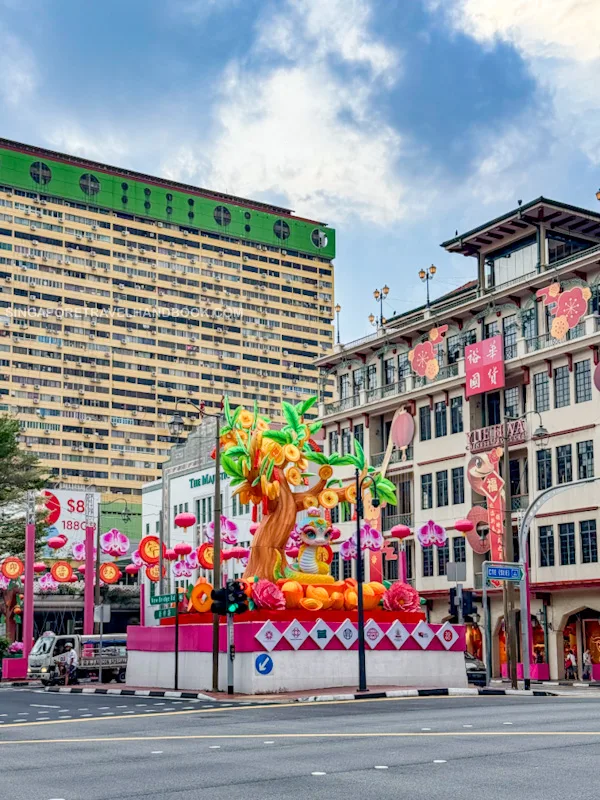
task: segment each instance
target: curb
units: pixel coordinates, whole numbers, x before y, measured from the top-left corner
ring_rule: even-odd
[[[523,690],[484,688],[433,688],[429,689],[417,689],[395,690],[384,692],[336,694],[285,698],[275,696],[271,699],[252,700],[251,695],[242,699],[233,702],[257,705],[268,705],[297,702],[301,704],[338,701],[408,698],[436,697],[507,696],[556,696],[555,692],[540,690]],[[180,699],[197,699],[215,703],[230,702],[234,699],[226,695],[218,699],[202,693],[189,691],[113,689],[78,687],[45,687],[45,691],[52,693],[90,694]]]
[[[27,687],[36,688],[40,688],[42,685],[40,681],[18,681],[10,682],[0,681],[0,688],[20,688]]]

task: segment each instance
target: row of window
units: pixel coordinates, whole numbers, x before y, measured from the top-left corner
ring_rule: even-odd
[[[559,560],[560,566],[573,565],[579,562],[585,564],[598,562],[597,529],[596,519],[580,521],[579,526],[579,558],[577,558],[577,551],[576,530],[574,522],[562,523],[558,525]],[[539,567],[554,567],[556,562],[556,547],[554,525],[543,525],[538,528],[539,542]]]
[[[545,449],[537,451],[537,487],[539,491],[551,488],[553,483],[560,484],[568,483],[574,480],[573,473],[573,444],[557,446],[555,456],[555,465],[556,469],[555,478],[553,482],[552,453],[551,449]],[[576,443],[577,473],[577,479],[580,480],[594,477],[594,449],[592,439]]]
[[[448,435],[448,420],[447,405],[445,400],[434,403],[433,412],[435,436],[437,438]],[[463,432],[463,400],[462,396],[457,396],[450,399],[450,433],[453,434]],[[419,418],[420,440],[424,441],[432,439],[432,420],[431,407],[428,405],[419,408]]]
[[[571,373],[568,366],[556,367],[553,372],[553,408],[562,408],[570,405],[572,393],[576,404],[592,400],[591,359],[587,359],[573,363],[574,380],[572,388],[571,381]],[[541,412],[547,411],[551,408],[550,387],[550,378],[547,371],[533,374],[534,398],[534,406],[536,411]]]
[[[442,576],[446,575],[447,565],[450,561],[450,539],[442,547],[426,547],[422,549],[422,573],[423,577],[434,577],[434,566],[437,558],[437,575]],[[464,537],[461,536],[452,538],[453,562],[466,562],[466,545]]]
[[[449,479],[448,470],[443,470],[435,473],[435,505],[439,507],[449,506]],[[450,475],[452,498],[452,505],[458,505],[465,502],[464,479],[464,467],[460,466],[452,469]],[[434,478],[432,473],[421,474],[421,506],[422,510],[427,510],[434,507]]]

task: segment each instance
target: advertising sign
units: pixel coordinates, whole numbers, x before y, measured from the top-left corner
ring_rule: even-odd
[[[466,393],[467,399],[475,395],[503,388],[505,384],[503,345],[503,339],[501,334],[465,347]]]
[[[48,513],[48,533],[49,537],[63,535],[68,538],[68,548],[74,543],[84,541],[85,537],[86,517],[86,495],[93,497],[94,507],[94,512],[92,516],[92,528],[96,528],[97,511],[100,501],[100,493],[60,490],[44,490],[42,493]],[[90,511],[88,502],[88,516]]]

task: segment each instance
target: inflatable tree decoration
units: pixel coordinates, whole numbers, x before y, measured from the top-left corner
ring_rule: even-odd
[[[225,425],[221,432],[221,467],[230,477],[242,504],[252,503],[254,520],[258,506],[262,506],[262,518],[253,538],[245,576],[273,580],[276,568],[281,574],[287,566],[285,547],[296,520],[297,512],[313,507],[333,508],[341,501],[356,503],[355,481],[345,483],[334,477],[334,466],[355,466],[363,477],[370,473],[381,503],[396,504],[395,486],[366,464],[364,453],[358,441],[354,441],[354,455],[334,453],[328,456],[320,452],[310,437],[320,429],[322,422],[307,422],[304,415],[318,400],[314,396],[294,405],[282,402],[282,415],[287,423],[280,429],[271,429],[269,418],[258,414],[256,403],[253,412],[238,406],[233,413],[227,397],[224,402]],[[310,486],[310,479],[317,476],[307,471],[309,462],[318,466],[318,479]],[[291,491],[301,485],[309,487],[302,491]]]

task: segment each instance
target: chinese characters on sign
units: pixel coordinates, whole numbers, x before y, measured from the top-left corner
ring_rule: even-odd
[[[500,424],[477,429],[467,432],[467,448],[470,452],[475,453],[490,450],[493,448],[503,446],[504,424]],[[517,419],[506,423],[508,441],[509,445],[519,444],[526,441],[527,433],[527,427],[524,419]]]
[[[467,398],[478,394],[503,388],[505,383],[503,348],[502,336],[498,335],[471,345],[467,345],[465,349],[466,393]]]

